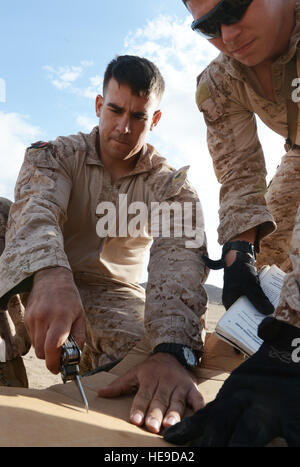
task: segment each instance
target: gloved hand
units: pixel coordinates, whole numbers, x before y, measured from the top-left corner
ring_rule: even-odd
[[[272,314],[274,311],[274,307],[264,293],[260,285],[255,263],[255,259],[248,254],[241,252],[237,252],[236,259],[230,267],[224,266],[224,283],[222,297],[222,302],[227,310],[240,296],[244,295],[248,298],[258,311],[266,315]]]
[[[289,446],[300,446],[300,329],[270,317],[264,319],[259,328],[259,336],[265,340],[258,351],[235,370],[225,382],[217,395],[216,399],[191,417],[167,429],[164,436],[166,441],[175,444],[206,447],[229,446],[264,446],[277,437],[284,437]]]

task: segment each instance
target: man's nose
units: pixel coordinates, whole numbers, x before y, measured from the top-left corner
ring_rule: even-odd
[[[228,25],[222,24],[221,27],[221,33],[224,45],[225,44],[227,44],[234,43],[238,37],[241,33],[241,27],[238,22],[235,24]]]
[[[125,116],[119,120],[117,128],[121,135],[122,134],[126,134],[130,133],[130,122],[128,117]]]

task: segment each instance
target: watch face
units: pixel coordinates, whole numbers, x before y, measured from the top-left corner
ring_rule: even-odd
[[[183,353],[186,361],[189,366],[195,366],[197,365],[197,361],[195,355],[192,350],[187,347],[183,347]]]

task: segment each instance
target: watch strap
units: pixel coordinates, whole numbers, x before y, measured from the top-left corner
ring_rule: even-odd
[[[184,367],[189,368],[196,367],[198,363],[199,359],[199,357],[195,351],[186,345],[174,343],[161,343],[154,348],[153,353],[154,354],[159,352],[168,353],[176,357],[177,359]],[[184,354],[184,349],[188,349],[188,350],[194,357],[194,364],[189,364],[189,362],[185,359]]]
[[[226,267],[225,259],[225,255],[231,250],[236,250],[243,253],[250,254],[255,260],[256,258],[255,249],[254,245],[249,242],[236,240],[237,241],[232,241],[226,242],[223,246],[221,259],[216,261],[211,259],[206,256],[203,256],[203,260],[208,268],[214,270],[218,270]]]
[[[227,242],[223,245],[222,252],[222,258],[224,258],[228,251],[233,250],[235,250],[249,254],[255,258],[256,256],[255,252],[255,248],[253,244],[249,242],[245,241],[230,241],[232,242]]]

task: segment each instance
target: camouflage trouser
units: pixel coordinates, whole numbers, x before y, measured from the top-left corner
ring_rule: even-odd
[[[269,187],[266,197],[267,205],[277,224],[277,230],[269,236],[263,239],[261,243],[261,251],[257,258],[257,266],[260,267],[266,264],[275,264],[287,273],[293,269],[289,255],[289,251],[297,210],[300,203],[300,151],[290,150],[283,158],[279,168]]]
[[[86,321],[86,343],[83,351],[80,368],[82,374],[98,367],[115,361],[123,358],[136,343],[144,337],[144,320],[145,292],[143,288],[138,286],[130,286],[121,282],[115,282],[84,273],[76,274],[75,272],[74,276],[76,284],[79,290],[85,311]]]

